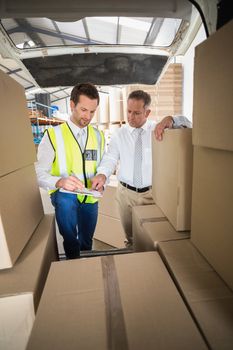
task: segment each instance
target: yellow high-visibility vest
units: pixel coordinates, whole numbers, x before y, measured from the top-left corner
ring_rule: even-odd
[[[64,123],[57,126],[49,128],[47,130],[49,138],[55,153],[55,156],[50,173],[51,175],[58,176],[67,177],[71,175],[75,175],[84,183],[86,188],[91,188],[91,179],[96,173],[97,168],[103,155],[104,149],[104,137],[103,133],[92,126],[88,124],[87,131],[87,139],[85,148],[83,154],[76,139],[67,123]],[[94,203],[98,200],[94,197],[77,194],[79,202]],[[57,190],[48,191],[50,194]]]

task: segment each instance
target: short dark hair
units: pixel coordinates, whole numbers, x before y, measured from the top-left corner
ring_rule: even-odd
[[[91,99],[97,99],[98,105],[100,99],[99,94],[97,89],[93,84],[89,83],[83,83],[75,86],[74,87],[71,92],[71,95],[70,100],[74,102],[74,103],[76,106],[79,101],[79,97],[82,95],[84,95]]]
[[[133,91],[129,94],[128,99],[128,100],[130,99],[143,100],[144,102],[144,107],[149,107],[151,103],[151,96],[146,92],[142,90],[137,90]]]

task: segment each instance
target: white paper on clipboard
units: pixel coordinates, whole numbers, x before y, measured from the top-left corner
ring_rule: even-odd
[[[102,193],[101,193],[98,191],[94,190],[90,190],[86,188],[85,188],[82,190],[69,191],[62,188],[60,188],[59,191],[64,193],[79,194],[80,194],[88,196],[92,196],[96,198],[98,198],[102,197]]]

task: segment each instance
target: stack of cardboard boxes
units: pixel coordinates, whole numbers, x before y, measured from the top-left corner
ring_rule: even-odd
[[[144,252],[58,262],[52,264],[28,344],[27,350],[45,349],[130,349],[134,350],[149,349],[165,350],[170,349],[231,349],[233,344],[232,241],[232,186],[229,180],[233,178],[232,167],[232,139],[221,144],[221,151],[218,144],[197,144],[196,129],[199,118],[206,118],[206,113],[201,117],[203,105],[197,96],[197,90],[203,82],[203,73],[198,73],[203,64],[205,75],[221,74],[216,69],[211,70],[211,60],[221,62],[220,51],[224,57],[221,73],[226,72],[223,85],[225,90],[228,83],[232,82],[231,69],[225,62],[224,39],[228,48],[233,32],[232,21],[198,47],[195,66],[195,104],[201,111],[194,111],[194,155],[192,207],[191,202],[192,155],[191,130],[166,131],[163,143],[154,146],[154,156],[159,162],[159,157],[164,158],[160,164],[165,169],[155,169],[153,176],[153,185],[159,180],[164,192],[154,189],[153,195],[156,200],[156,205],[135,209],[134,216],[138,221],[133,223],[137,231],[143,229],[145,233],[138,233],[142,246],[146,235],[150,250],[154,250],[158,246],[158,251]],[[214,76],[207,86],[212,97],[217,83]],[[218,100],[223,111],[226,100]],[[230,134],[226,128],[224,132],[224,140]],[[190,228],[191,221],[191,238],[187,238],[187,232]],[[206,109],[212,102],[206,97]],[[214,129],[214,116],[210,127]],[[229,65],[233,57],[230,52]],[[232,107],[232,96],[228,101]],[[229,118],[228,127],[233,123]]]
[[[177,290],[158,253],[159,252],[134,253],[60,262],[52,265],[40,304],[27,349],[61,349],[65,348],[74,349],[131,349],[135,350],[144,348],[149,349],[207,349],[206,343]],[[116,186],[107,186],[103,197],[99,203],[99,219],[94,237],[116,247],[123,246],[124,236],[115,199]],[[185,190],[182,182],[185,177],[180,169],[188,169],[182,164],[183,158],[187,159],[188,164],[192,164],[192,160],[181,150],[181,140],[185,139],[191,149],[191,130],[177,130],[170,133],[164,137],[170,144],[170,137],[175,137],[177,144],[173,154],[177,154],[176,176],[179,180],[179,201],[176,194],[178,185],[174,182],[174,199],[176,214],[178,224],[177,229],[190,229],[190,209],[188,221],[182,210],[185,206]],[[147,219],[151,220],[150,224],[158,224],[158,232],[162,240],[170,239],[183,238],[187,237],[187,233],[176,231],[169,222],[160,208],[155,205],[139,207],[138,213],[144,224],[148,224]],[[190,207],[191,201],[190,192],[188,196]],[[184,153],[186,157],[179,158]],[[187,221],[187,226],[182,225]]]
[[[233,79],[232,68],[233,51],[229,46],[233,31],[233,23],[231,22],[212,36],[205,42],[197,47],[195,59],[194,110],[193,143],[194,153],[192,161],[191,130],[166,131],[163,143],[153,140],[153,195],[156,205],[143,208],[137,207],[133,209],[134,221],[135,251],[159,249],[158,250],[196,322],[208,345],[212,349],[231,349],[233,342],[233,275],[232,271],[233,261],[233,187],[231,183],[233,176],[233,154],[232,83]],[[191,229],[191,239],[185,239],[186,233],[177,232]],[[159,208],[164,213],[164,217],[158,212]]]
[[[30,122],[27,114],[26,101],[23,88],[6,74],[0,71],[0,103],[1,107],[0,118],[1,122],[0,135],[0,217],[0,348],[5,350],[10,349],[24,349],[34,320],[35,313],[51,261],[57,260],[56,248],[54,236],[54,216],[44,216],[40,195],[33,163],[36,159],[36,153],[32,138]]]
[[[191,223],[191,240],[164,242],[159,243],[159,251],[164,260],[193,316],[199,326],[211,349],[231,349],[233,342],[233,257],[232,253],[233,247],[233,188],[232,184],[233,174],[233,120],[232,115],[233,105],[232,92],[233,72],[232,68],[233,50],[230,44],[233,34],[233,20],[196,48],[195,63],[193,143],[194,148],[193,181]]]
[[[194,109],[194,132],[193,136],[194,154],[193,191],[192,216],[192,241],[229,286],[233,289],[233,256],[232,252],[233,244],[233,188],[232,184],[233,178],[233,118],[232,114],[233,106],[233,71],[232,67],[233,55],[233,47],[228,43],[233,33],[233,21],[220,30],[215,37],[210,38],[206,44],[198,47],[196,54]],[[207,65],[209,70],[204,70]]]

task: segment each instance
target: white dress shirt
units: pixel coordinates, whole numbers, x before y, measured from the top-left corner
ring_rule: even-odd
[[[132,127],[127,124],[116,130],[112,136],[107,152],[105,153],[99,166],[97,169],[97,174],[104,174],[108,178],[114,171],[119,163],[119,167],[117,173],[118,180],[131,186],[136,187],[133,181],[134,157],[135,141],[136,139],[134,131],[135,128]],[[142,127],[143,130],[142,135],[142,187],[152,186],[152,133],[155,128],[156,122],[148,119]],[[192,126],[191,122],[185,117],[181,116],[173,117],[174,121],[173,128],[178,128],[182,126],[188,127]]]
[[[37,156],[37,162],[35,163],[35,167],[38,180],[39,186],[47,190],[51,190],[56,189],[55,183],[62,177],[50,175],[50,173],[52,166],[54,160],[55,154],[54,150],[52,146],[47,131],[39,144]],[[82,145],[86,145],[87,131],[87,127],[82,129],[77,126],[69,119],[67,122],[74,136],[78,141],[80,131],[83,130],[82,135]]]

